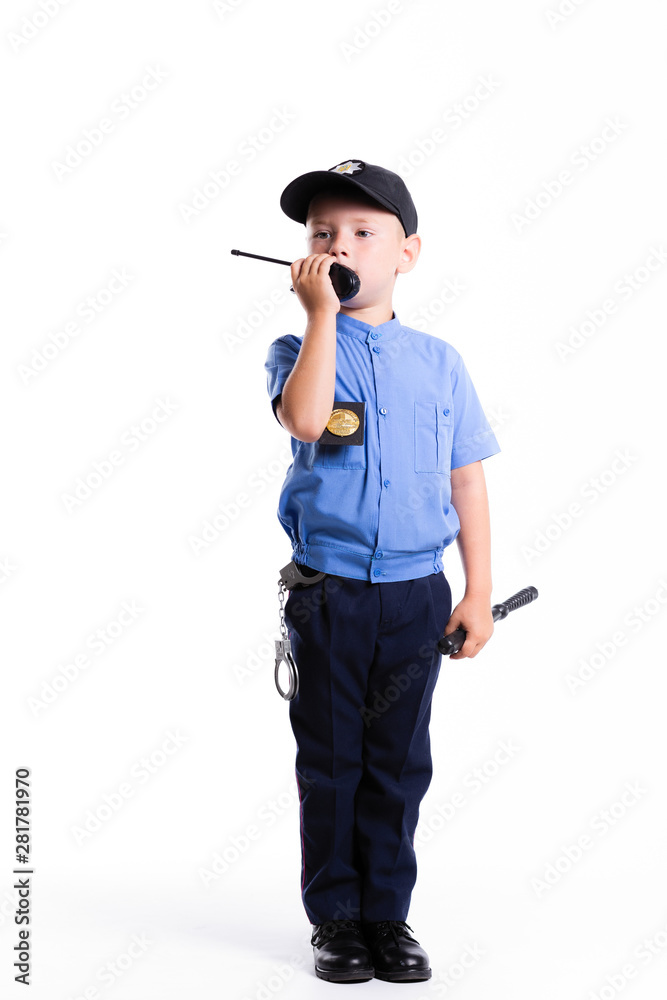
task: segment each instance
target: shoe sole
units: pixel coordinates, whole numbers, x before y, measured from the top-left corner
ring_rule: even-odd
[[[363,982],[371,980],[375,977],[375,971],[373,968],[361,969],[353,971],[336,971],[322,970],[315,966],[315,972],[317,977],[326,981],[346,983],[344,982]]]
[[[380,970],[375,969],[375,978],[380,980],[392,982],[413,982],[424,981],[430,979],[433,971],[429,968],[425,970],[411,970],[392,972],[383,972]]]

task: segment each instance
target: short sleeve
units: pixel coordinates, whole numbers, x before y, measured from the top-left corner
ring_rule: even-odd
[[[276,420],[280,423],[276,413],[276,405],[279,397],[298,357],[301,339],[291,335],[276,339],[269,348],[264,368],[267,374],[267,388]]]
[[[451,466],[454,469],[491,456],[500,452],[500,447],[493,431],[485,415],[470,376],[460,355],[451,372],[454,425]]]

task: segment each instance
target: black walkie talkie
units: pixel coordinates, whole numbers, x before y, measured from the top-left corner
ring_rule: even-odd
[[[340,301],[347,301],[356,295],[360,289],[360,280],[356,272],[335,261],[330,266],[329,274],[335,291]],[[291,267],[292,262],[255,254],[243,252],[232,248],[231,253],[235,255],[241,255],[267,261],[286,265]],[[289,291],[294,291],[292,286]]]

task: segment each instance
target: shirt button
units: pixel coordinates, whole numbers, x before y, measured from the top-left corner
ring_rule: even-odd
[[[447,414],[448,416],[450,412],[451,411],[447,408],[443,410],[443,413],[446,417]]]
[[[382,558],[383,556],[383,552],[380,550],[379,549],[376,553],[376,557],[378,558]]]
[[[387,487],[390,485],[390,480],[386,479],[384,481],[384,486]]]
[[[387,411],[387,409],[383,407],[379,410],[382,415],[386,415]]]
[[[374,352],[378,354],[382,351],[381,350],[378,346],[374,346],[373,349]]]
[[[382,571],[378,570],[380,569],[375,569],[374,572],[374,576],[380,576]]]
[[[371,335],[372,339],[379,339],[377,338],[381,335],[377,333],[372,333]]]

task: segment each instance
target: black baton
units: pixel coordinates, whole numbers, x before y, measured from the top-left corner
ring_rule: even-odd
[[[530,586],[518,592],[504,602],[494,605],[491,610],[494,623],[505,618],[509,613],[534,601],[538,596],[538,591],[534,586]],[[441,638],[437,644],[439,651],[445,655],[449,655],[460,651],[465,641],[467,633],[462,629],[458,629]]]

